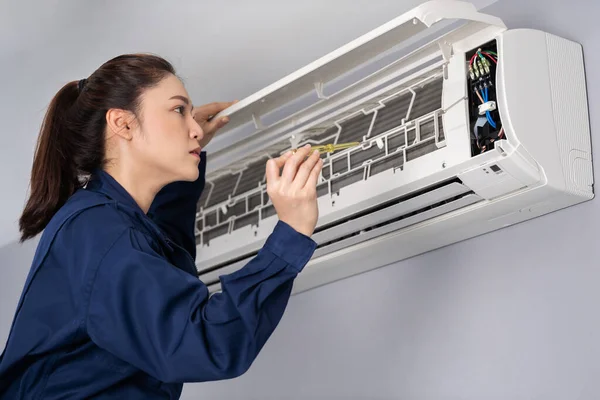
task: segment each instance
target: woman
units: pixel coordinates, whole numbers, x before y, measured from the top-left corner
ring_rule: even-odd
[[[200,151],[227,120],[213,121],[209,118],[231,104],[215,104],[193,109],[187,93],[170,64],[157,56],[123,55],[105,63],[87,79],[66,84],[55,96],[45,116],[32,168],[31,193],[19,223],[24,241],[44,231],[20,300],[5,350],[0,359],[0,397],[4,399],[111,398],[136,399],[179,398],[183,382],[216,380],[234,377],[245,373],[279,322],[289,299],[293,281],[317,248],[310,238],[317,220],[316,183],[322,164],[317,153],[306,147],[266,163],[267,190],[279,217],[278,224],[257,256],[238,272],[222,277],[222,293],[210,296],[206,286],[196,277],[194,227],[196,205],[204,186],[205,153]]]

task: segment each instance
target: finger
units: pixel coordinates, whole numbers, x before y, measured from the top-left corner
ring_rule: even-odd
[[[277,163],[276,159],[269,159],[266,164],[266,176],[267,184],[271,184],[275,183],[280,179],[280,175],[279,174],[280,168]]]
[[[283,165],[284,167],[286,161],[293,155],[292,151],[288,151],[279,157],[273,159],[276,163],[279,169],[283,168]]]
[[[280,176],[280,171],[289,157],[293,154],[290,150],[279,157],[267,160],[266,170],[267,180],[275,181],[274,175],[278,180]],[[274,166],[274,172],[270,171],[272,163]],[[269,176],[271,173],[271,177]]]
[[[197,107],[195,111],[195,115],[199,117],[204,117],[202,118],[208,119],[229,107],[236,102],[215,102]]]
[[[318,179],[323,166],[323,160],[319,158],[318,160],[313,167],[306,182],[305,188],[309,189],[316,188],[317,182],[318,184]]]
[[[320,158],[319,153],[316,149],[300,166],[294,180],[293,184],[295,187],[302,188],[304,187],[309,176],[313,168]]]
[[[279,170],[277,172],[279,173],[279,171],[284,166],[286,161],[292,156],[292,154],[291,150],[280,156],[272,159]]]
[[[296,175],[299,166],[305,159],[308,155],[310,151],[311,145],[307,145],[297,150],[288,160],[287,160],[283,169],[282,178],[291,183],[294,179]]]
[[[229,122],[229,117],[224,117],[215,120],[211,120],[211,121],[204,124],[203,129],[206,133],[207,134],[209,135],[215,132],[220,129],[224,126]]]

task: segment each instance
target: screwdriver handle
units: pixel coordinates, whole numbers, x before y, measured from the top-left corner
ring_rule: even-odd
[[[320,154],[331,153],[360,145],[360,142],[348,142],[350,143],[331,144],[312,146],[311,151],[317,150]],[[297,149],[292,149],[293,153],[295,153]]]

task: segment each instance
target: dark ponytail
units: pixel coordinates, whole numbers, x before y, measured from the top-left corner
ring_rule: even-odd
[[[20,220],[21,242],[33,237],[42,231],[57,211],[82,184],[81,177],[89,175],[95,169],[103,166],[105,159],[105,144],[106,114],[109,109],[123,109],[137,114],[143,91],[156,85],[169,74],[176,74],[170,63],[157,56],[142,54],[118,56],[104,64],[87,79],[68,83],[55,95],[48,108],[40,130],[31,173],[30,194]]]

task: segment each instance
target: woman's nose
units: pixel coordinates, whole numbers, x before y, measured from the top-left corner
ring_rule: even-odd
[[[190,131],[190,136],[194,139],[199,140],[203,138],[204,134],[202,127],[194,120],[193,121]]]

